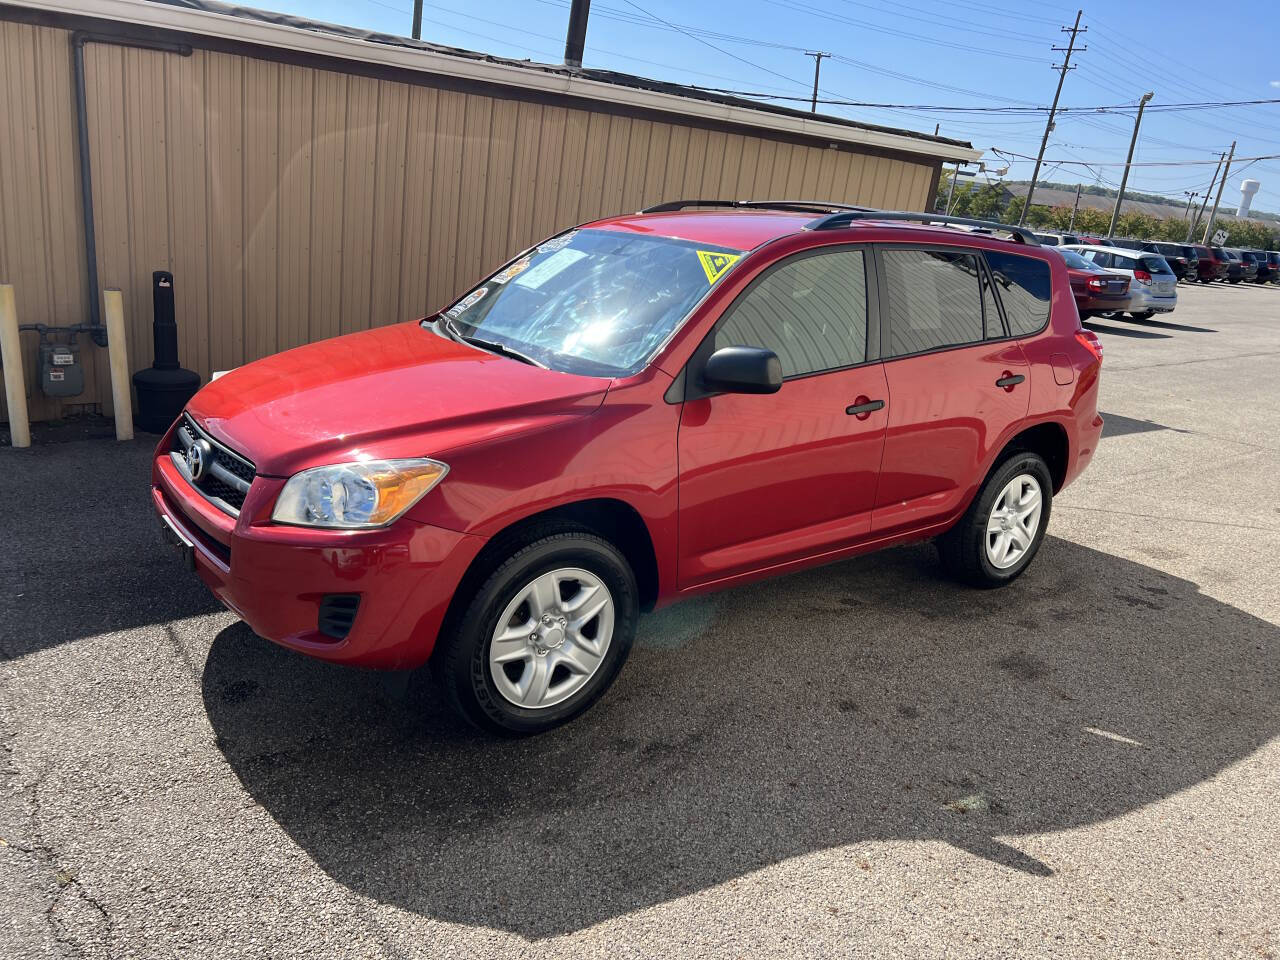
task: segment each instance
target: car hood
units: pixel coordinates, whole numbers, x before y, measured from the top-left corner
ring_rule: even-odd
[[[230,371],[197,392],[187,409],[211,435],[253,461],[260,475],[287,476],[307,467],[356,459],[444,455],[451,448],[531,429],[568,416],[582,416],[600,407],[611,381],[550,371],[452,341],[412,321],[314,343],[280,353]]]

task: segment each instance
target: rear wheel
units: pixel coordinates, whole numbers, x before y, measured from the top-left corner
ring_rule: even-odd
[[[611,543],[581,528],[567,528],[548,534],[544,530],[512,543],[511,549],[444,632],[432,659],[432,672],[459,713],[472,724],[493,732],[515,736],[539,733],[562,724],[588,708],[610,686],[628,656],[634,636],[639,607],[635,576],[623,556]]]
[[[986,588],[1002,586],[1017,578],[1031,562],[1041,545],[1050,516],[1053,490],[1051,474],[1043,458],[1034,452],[1019,451],[1012,454],[991,473],[980,492],[957,524],[936,542],[945,569],[958,579],[971,585]]]
[[[1149,311],[1133,312],[1129,313],[1131,318],[1137,320],[1148,320],[1154,315],[1154,311],[1147,310]]]

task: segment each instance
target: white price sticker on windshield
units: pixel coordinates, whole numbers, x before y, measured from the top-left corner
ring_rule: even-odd
[[[583,252],[570,249],[563,249],[556,252],[538,264],[523,272],[512,281],[513,285],[536,289],[546,282],[586,256]]]

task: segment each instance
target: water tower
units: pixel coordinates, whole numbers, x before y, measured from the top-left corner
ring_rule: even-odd
[[[1252,201],[1254,196],[1258,191],[1260,187],[1259,181],[1252,179],[1246,179],[1241,182],[1241,201],[1236,216],[1242,218],[1246,218],[1249,214]]]

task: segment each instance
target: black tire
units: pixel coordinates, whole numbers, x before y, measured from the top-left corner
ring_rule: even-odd
[[[1154,315],[1154,311],[1144,311],[1140,312],[1131,312],[1129,315],[1132,319],[1142,321],[1149,320]]]
[[[1052,477],[1045,461],[1039,454],[1027,451],[1014,451],[992,470],[980,491],[956,525],[936,541],[943,567],[949,574],[962,582],[981,588],[992,588],[1006,585],[1022,574],[1033,560],[1043,541],[1050,517],[1053,491]],[[1030,545],[1012,566],[1002,569],[994,565],[988,557],[986,547],[987,523],[998,496],[1020,474],[1030,474],[1040,486],[1042,504],[1038,525]]]
[[[447,698],[463,718],[480,729],[507,736],[524,736],[544,732],[563,724],[587,709],[609,688],[628,657],[634,638],[639,611],[638,590],[634,574],[622,553],[608,541],[583,528],[566,524],[543,525],[507,543],[493,569],[469,598],[458,598],[464,604],[444,627],[431,659],[431,673]],[[607,586],[615,606],[613,633],[603,660],[585,685],[561,703],[535,710],[519,706],[503,697],[489,672],[489,648],[500,616],[521,589],[542,574],[563,567],[577,567],[597,576]]]

